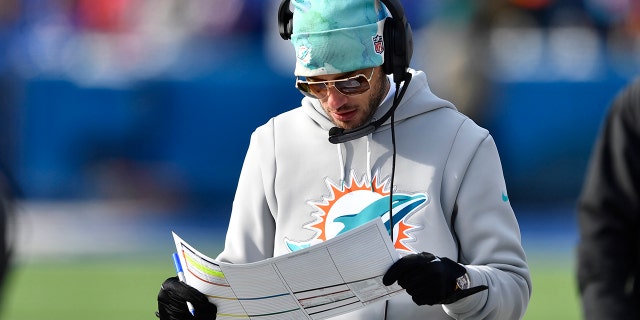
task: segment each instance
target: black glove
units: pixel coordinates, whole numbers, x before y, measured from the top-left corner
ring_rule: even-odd
[[[155,314],[162,320],[212,320],[216,319],[217,308],[214,304],[210,303],[205,295],[194,288],[182,282],[176,277],[172,277],[165,280],[162,285],[157,299],[159,311]],[[195,311],[193,316],[189,311],[186,303],[188,300],[193,306]]]
[[[408,255],[395,262],[387,271],[383,278],[383,284],[388,286],[397,281],[400,286],[406,290],[416,304],[421,305],[449,304],[468,296],[489,288],[484,285],[469,288],[469,280],[464,267],[446,257],[440,258],[430,253],[422,252],[422,253]]]

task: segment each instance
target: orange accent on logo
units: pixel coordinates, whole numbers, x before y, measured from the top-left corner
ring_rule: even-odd
[[[408,235],[407,231],[411,230],[411,229],[415,228],[415,226],[409,225],[404,222],[405,221],[400,221],[398,224],[398,232],[394,243],[394,247],[399,250],[403,250],[408,252],[412,252],[404,243],[403,241],[408,239],[412,239],[413,238]]]

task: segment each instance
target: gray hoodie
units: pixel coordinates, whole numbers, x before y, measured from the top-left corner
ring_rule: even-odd
[[[396,160],[393,190],[393,223],[394,245],[401,255],[426,251],[441,257],[447,257],[464,265],[469,274],[472,286],[487,285],[489,289],[447,305],[417,306],[405,292],[389,300],[386,319],[518,319],[523,317],[531,295],[531,279],[521,241],[518,223],[509,202],[499,157],[494,141],[487,131],[457,111],[450,102],[440,99],[429,90],[425,73],[411,69],[413,76],[406,93],[395,114]],[[375,218],[382,219],[389,228],[389,203],[392,160],[391,126],[389,120],[369,136],[335,145],[328,141],[328,131],[333,125],[316,99],[304,98],[300,107],[276,116],[253,132],[239,180],[223,252],[218,256],[217,260],[234,263],[247,263],[281,255],[327,240]],[[384,319],[385,302],[381,302],[333,319]],[[390,107],[392,99],[385,99],[373,118],[381,117]]]

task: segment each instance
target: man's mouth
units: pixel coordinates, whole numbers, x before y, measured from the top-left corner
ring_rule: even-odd
[[[357,109],[353,109],[353,110],[346,111],[334,112],[333,113],[334,118],[338,121],[340,121],[344,122],[352,120],[356,115],[357,113]]]

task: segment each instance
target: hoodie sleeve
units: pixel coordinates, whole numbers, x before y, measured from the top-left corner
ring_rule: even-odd
[[[464,138],[460,139],[467,142],[474,140],[480,143],[464,158],[469,158],[468,166],[455,173],[456,177],[461,177],[460,186],[455,199],[457,214],[454,226],[460,246],[460,261],[467,269],[472,286],[487,285],[487,290],[442,307],[448,314],[457,319],[519,319],[523,317],[529,302],[531,291],[531,279],[524,251],[522,247],[519,226],[508,199],[500,160],[494,140],[485,130],[478,131],[472,121],[466,121],[458,134],[465,135],[465,130],[471,129],[473,139]]]
[[[218,256],[216,260],[233,263],[247,263],[266,259],[273,256],[275,227],[274,215],[277,210],[273,187],[275,169],[273,141],[273,119],[252,134],[239,179],[233,204],[223,252]]]

